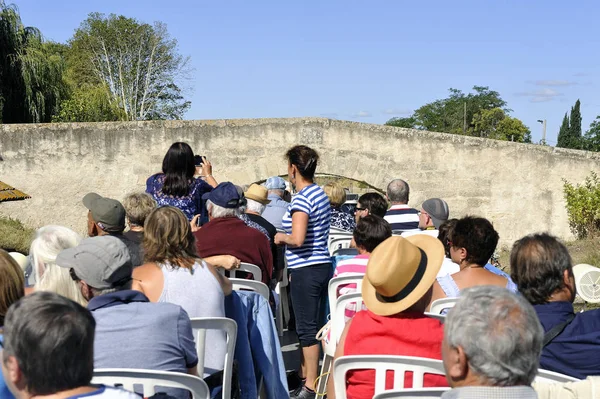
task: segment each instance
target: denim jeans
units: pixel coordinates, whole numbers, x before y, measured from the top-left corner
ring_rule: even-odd
[[[258,385],[262,377],[267,397],[271,399],[285,398],[289,396],[284,363],[277,332],[269,304],[262,296],[254,292],[246,291],[235,291],[225,298],[226,316],[235,320],[238,326],[237,338],[234,357],[239,363],[239,379],[242,398],[249,398],[256,399],[258,395]]]
[[[291,299],[296,321],[296,330],[300,344],[303,347],[319,344],[316,338],[317,331],[323,326],[326,314],[327,294],[328,283],[333,274],[331,263],[324,263],[315,265],[290,269],[291,277],[290,285],[291,291]]]

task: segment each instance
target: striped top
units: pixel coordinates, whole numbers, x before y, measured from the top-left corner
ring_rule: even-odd
[[[332,262],[331,261],[327,245],[328,241],[331,216],[331,209],[328,198],[322,188],[315,184],[313,184],[304,188],[294,196],[282,221],[282,226],[287,234],[292,234],[292,214],[297,211],[306,213],[309,217],[306,236],[302,246],[294,248],[288,247],[286,252],[286,256],[288,263],[288,268],[296,268]]]
[[[368,262],[370,257],[370,253],[366,253],[364,254],[355,256],[354,258],[343,260],[337,264],[333,277],[340,277],[354,275],[364,275],[366,272]],[[342,285],[338,288],[337,296],[357,292],[357,285],[353,283]],[[345,315],[345,321],[347,321],[355,315],[356,311],[356,303],[351,303],[346,306]],[[367,309],[366,308],[363,303],[363,309]]]
[[[384,218],[391,226],[392,231],[401,231],[414,230],[419,228],[419,213],[415,208],[411,208],[407,205],[399,204],[401,205],[392,205],[385,214]]]

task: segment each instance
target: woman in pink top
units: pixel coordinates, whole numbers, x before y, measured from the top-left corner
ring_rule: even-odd
[[[353,233],[353,240],[359,254],[353,258],[340,261],[337,265],[334,273],[334,277],[359,274],[364,275],[366,271],[367,265],[371,252],[382,242],[393,235],[390,224],[379,216],[369,215],[360,219]],[[338,296],[344,294],[352,293],[356,291],[356,284],[348,284],[340,287],[338,291]],[[349,304],[346,308],[345,316],[349,319],[356,313],[356,304]]]

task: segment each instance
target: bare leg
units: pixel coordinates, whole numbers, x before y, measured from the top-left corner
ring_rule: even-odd
[[[302,373],[306,379],[305,385],[312,390],[315,388],[314,383],[318,375],[318,366],[320,353],[319,344],[314,345],[302,348]]]

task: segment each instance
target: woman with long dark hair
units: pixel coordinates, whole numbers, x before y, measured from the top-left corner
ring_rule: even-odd
[[[183,142],[175,142],[168,150],[163,160],[162,167],[162,172],[149,177],[146,183],[146,192],[155,199],[159,207],[166,206],[173,206],[182,210],[188,220],[192,220],[195,216],[203,213],[203,207],[202,195],[210,191],[218,184],[212,175],[212,166],[206,158],[202,156],[202,163],[198,168],[195,164],[194,154],[190,146]],[[200,174],[201,178],[195,178],[196,172]]]

